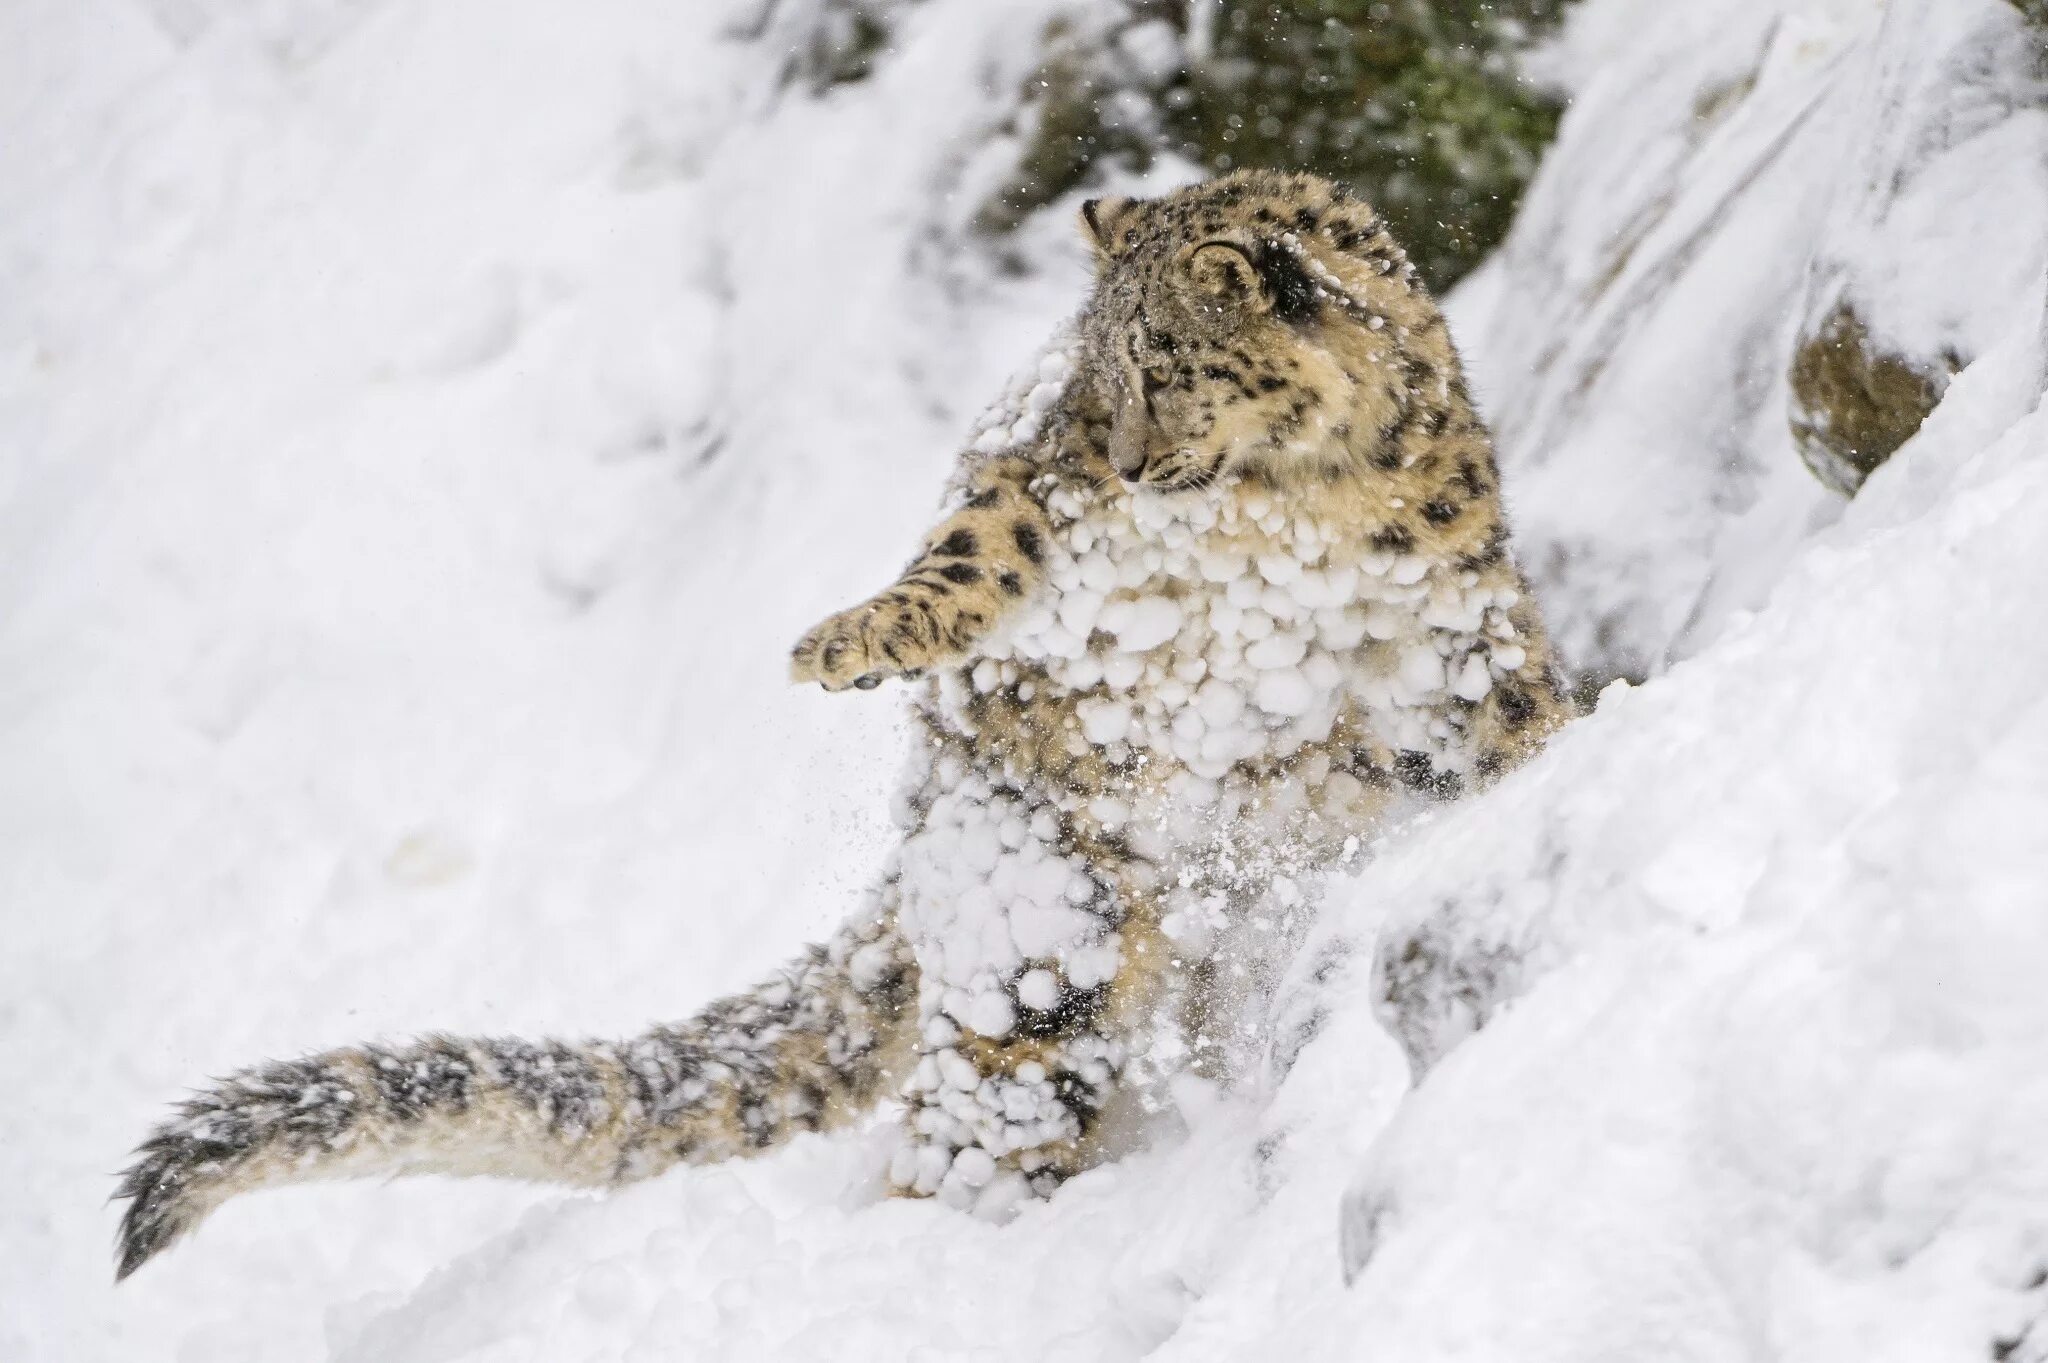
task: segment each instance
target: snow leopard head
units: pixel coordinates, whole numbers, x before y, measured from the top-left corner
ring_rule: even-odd
[[[1401,251],[1370,208],[1338,187],[1312,176],[1248,170],[1151,200],[1095,199],[1083,205],[1080,220],[1098,261],[1096,288],[1082,323],[1082,374],[1111,420],[1107,454],[1126,482],[1166,488],[1201,487],[1231,473],[1290,482],[1359,472],[1379,447],[1397,438],[1405,415],[1423,409],[1454,364],[1440,318]]]

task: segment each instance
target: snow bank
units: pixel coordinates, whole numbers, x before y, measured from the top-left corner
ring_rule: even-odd
[[[1794,415],[1826,425],[1791,383],[1800,355],[1844,305],[1880,354],[1898,353],[1937,395],[1948,377],[2013,325],[2048,254],[2039,224],[2048,213],[2048,108],[2038,36],[2006,0],[1705,0],[1676,7],[1650,0],[1596,0],[1577,9],[1544,65],[1573,101],[1506,245],[1457,301],[1454,322],[1500,440],[1521,545],[1565,656],[1597,677],[1646,675],[1699,650],[1766,597],[1803,539],[1838,514],[1841,501],[1810,474],[1791,435]]]
[[[210,1225],[208,1250],[117,1296],[107,1289],[110,1172],[185,1085],[260,1057],[415,1031],[623,1034],[748,982],[840,917],[882,856],[900,744],[893,701],[803,694],[785,685],[786,649],[814,620],[891,577],[926,525],[961,432],[1004,373],[1068,309],[1085,267],[1079,244],[1027,285],[935,278],[926,259],[955,145],[992,116],[982,79],[1021,80],[1039,7],[944,13],[854,100],[776,92],[783,53],[746,36],[755,6],[609,0],[576,8],[479,0],[437,5],[24,0],[0,28],[0,679],[0,896],[10,913],[0,964],[0,1187],[0,1358],[321,1358],[327,1309],[367,1293],[397,1294],[550,1196],[503,1184],[321,1189]]]
[[[2048,1112],[2048,838],[2046,645],[2016,625],[2014,585],[2048,580],[2048,422],[2037,285],[2035,322],[1963,373],[1923,433],[1869,483],[1840,524],[1801,554],[1762,612],[1651,687],[1615,690],[1534,769],[1385,857],[1359,888],[1392,912],[1379,963],[1383,1012],[1421,1069],[1447,1053],[1383,1136],[1348,1199],[1353,1326],[1403,1356],[1440,1356],[1465,1338],[1512,1357],[1749,1357],[1754,1346],[1799,1359],[1981,1358],[2048,1306],[2036,1280],[2048,1257],[2048,1162],[2035,1135]]]

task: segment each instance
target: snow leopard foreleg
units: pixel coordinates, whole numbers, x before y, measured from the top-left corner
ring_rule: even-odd
[[[829,690],[870,689],[891,676],[914,676],[934,666],[959,659],[1042,580],[1051,534],[1049,516],[1031,491],[1032,465],[1015,456],[990,460],[974,469],[958,509],[928,533],[923,550],[893,585],[864,603],[832,616],[808,632],[792,651],[791,678],[797,682],[817,682]]]

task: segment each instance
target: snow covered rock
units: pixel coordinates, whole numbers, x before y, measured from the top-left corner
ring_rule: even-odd
[[[1587,0],[1537,66],[1572,90],[1572,103],[1503,250],[1453,298],[1453,320],[1499,439],[1523,554],[1565,657],[1595,679],[1646,675],[1700,648],[1761,602],[1803,538],[1839,512],[1839,494],[1816,485],[1806,463],[1846,490],[1917,426],[1950,377],[2012,325],[2048,255],[2048,109],[2041,36],[2007,0],[1703,0],[1676,8],[1650,0]]]
[[[1793,429],[1801,454],[1823,482],[1850,493],[1910,435],[1938,400],[1951,373],[1985,352],[2024,306],[2045,254],[2037,224],[2048,217],[2048,178],[2039,171],[2048,147],[2048,44],[2003,0],[1918,0],[1890,5],[1864,62],[1861,134],[1852,144],[1809,277],[1803,326],[1793,360]]]

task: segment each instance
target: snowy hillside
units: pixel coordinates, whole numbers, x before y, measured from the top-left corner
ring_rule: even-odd
[[[1602,675],[1640,675],[1700,650],[1768,592],[1798,548],[1842,503],[1802,465],[1803,455],[1837,485],[1862,476],[1844,460],[1849,445],[1880,462],[1916,425],[1951,376],[2033,315],[2048,222],[2048,72],[2038,37],[2008,0],[1710,0],[1675,7],[1652,0],[1605,0],[1584,7],[1539,65],[1573,92],[1573,110],[1506,244],[1463,299],[1459,322],[1515,478],[1523,557],[1543,589],[1551,625],[1570,657]]]
[[[258,1057],[423,1030],[620,1035],[742,983],[835,920],[885,851],[897,697],[793,692],[781,682],[787,643],[900,564],[979,405],[1074,302],[1085,264],[1057,207],[1026,223],[1000,258],[962,232],[1004,170],[1011,105],[1057,0],[888,5],[891,47],[857,83],[784,79],[842,5],[455,2],[19,0],[0,34],[0,889],[10,917],[0,964],[0,1358],[404,1362],[706,1358],[2048,1359],[2048,1128],[2048,643],[2025,615],[2048,561],[2048,114],[2039,35],[2006,0],[1586,0],[1541,61],[1574,102],[1507,246],[1455,299],[1456,324],[1501,437],[1518,530],[1556,628],[1593,673],[1638,675],[1497,791],[1393,833],[1359,876],[1338,883],[1279,1007],[1283,1050],[1246,1093],[1183,1092],[1183,1136],[1075,1181],[1004,1228],[878,1194],[870,1143],[809,1139],[758,1166],[677,1174],[604,1198],[486,1183],[313,1187],[243,1200],[117,1291],[110,1285],[111,1171],[181,1086]],[[1939,402],[1919,433],[1852,475],[1817,356]]]

